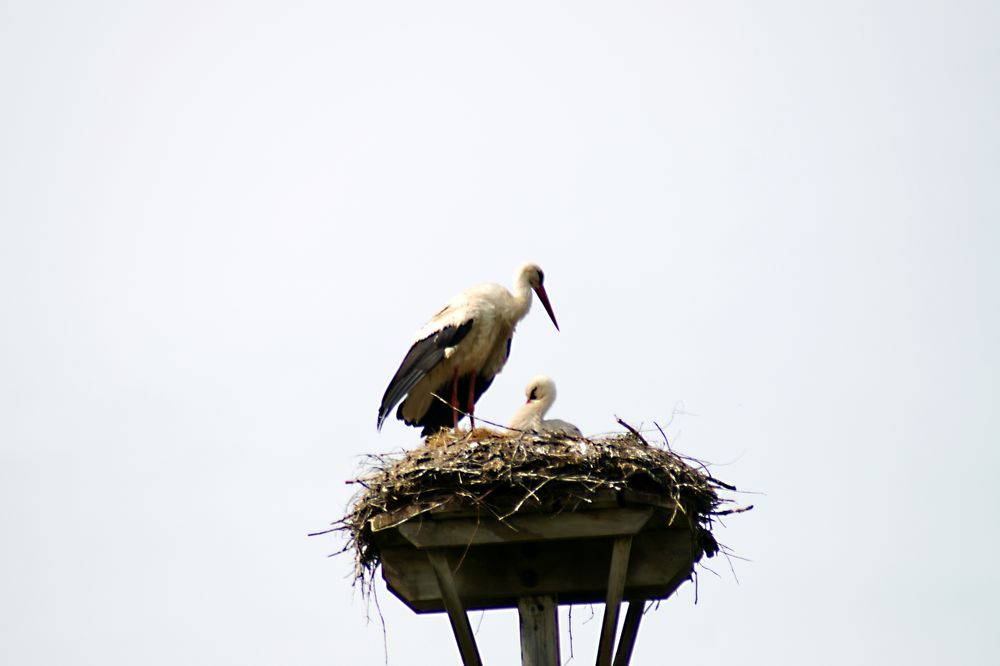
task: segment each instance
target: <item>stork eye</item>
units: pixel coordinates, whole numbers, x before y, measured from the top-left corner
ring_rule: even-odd
[[[532,388],[532,389],[529,396],[529,400],[537,400],[537,388]]]
[[[537,270],[537,277],[539,285],[543,284],[544,280],[544,273],[540,268],[538,269]]]

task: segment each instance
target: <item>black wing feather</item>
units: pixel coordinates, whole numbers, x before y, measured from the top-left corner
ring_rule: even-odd
[[[383,396],[378,413],[377,428],[380,429],[387,415],[398,402],[444,358],[445,350],[458,344],[467,336],[473,325],[474,320],[470,319],[460,325],[447,326],[433,334],[413,344],[389,384]]]

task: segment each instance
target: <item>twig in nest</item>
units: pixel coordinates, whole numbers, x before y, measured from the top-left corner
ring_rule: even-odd
[[[616,420],[620,425],[624,427],[634,435],[638,438],[638,440],[647,446],[649,446],[649,444],[638,430],[633,427],[627,423],[619,417],[615,416]]]
[[[454,407],[451,403],[435,393],[431,393],[432,397],[447,405],[450,408],[456,411],[462,416],[459,417],[466,417],[471,419],[474,418],[484,423],[507,431],[525,433],[524,431],[493,422],[479,416],[473,416],[460,408]]]
[[[720,480],[709,474],[708,479],[721,487],[731,491],[737,491],[736,486],[726,483]]]
[[[466,545],[455,569],[456,573],[460,569],[466,558],[475,539],[475,537],[478,532],[480,524],[480,518],[477,510],[476,523],[476,527],[469,539],[469,541]],[[478,627],[477,632],[478,634]]]
[[[673,452],[668,439],[664,431],[656,421],[654,421],[654,424],[660,432],[667,450],[673,453]]]
[[[508,513],[500,518],[501,522],[518,512],[525,502],[531,497],[533,497],[537,500],[539,499],[536,494],[545,484],[552,480],[551,478],[546,478],[533,490],[529,490],[527,495],[519,501],[517,505]]]

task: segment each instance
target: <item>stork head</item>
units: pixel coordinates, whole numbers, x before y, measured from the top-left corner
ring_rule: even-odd
[[[532,379],[525,388],[525,393],[527,400],[527,404],[538,403],[543,414],[549,409],[554,402],[556,397],[556,389],[554,381],[549,377],[545,375],[539,375]]]
[[[520,284],[524,284],[531,288],[537,295],[542,304],[557,330],[560,330],[544,286],[544,273],[538,265],[531,263],[525,263],[519,267],[516,278],[516,282]]]

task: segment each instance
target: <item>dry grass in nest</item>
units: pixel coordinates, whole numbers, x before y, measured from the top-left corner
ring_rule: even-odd
[[[344,531],[348,543],[341,552],[353,550],[356,564],[355,574],[364,591],[368,590],[380,560],[371,525],[373,519],[385,516],[396,525],[444,505],[463,507],[502,520],[520,511],[541,510],[571,511],[593,500],[598,493],[629,491],[673,502],[689,521],[707,557],[719,550],[711,531],[714,516],[734,512],[719,510],[724,502],[716,491],[735,488],[714,478],[700,462],[649,444],[641,434],[622,422],[631,432],[595,439],[527,434],[508,435],[481,428],[471,432],[446,430],[428,439],[422,447],[397,454],[368,456],[371,472],[354,481],[363,487],[353,500],[351,511],[328,531]]]

